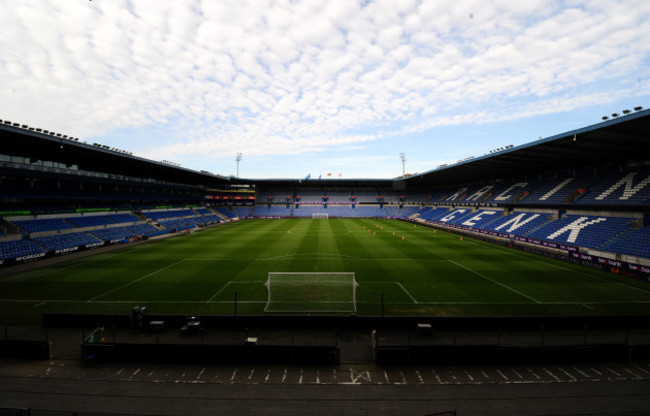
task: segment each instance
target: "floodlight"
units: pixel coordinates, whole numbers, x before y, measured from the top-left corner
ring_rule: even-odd
[[[239,164],[243,157],[243,154],[239,152],[237,152],[236,154],[236,158],[237,172],[237,176],[235,177],[239,177]]]
[[[636,106],[638,107],[634,107],[635,112],[636,111],[639,111],[643,109],[643,107],[641,106]]]
[[[603,115],[602,120],[607,120],[610,118],[608,116],[604,116]]]
[[[622,111],[623,114],[627,114],[631,112],[630,111],[629,109],[626,109]]]
[[[618,113],[614,113],[613,112],[612,117],[617,117],[620,115]]]

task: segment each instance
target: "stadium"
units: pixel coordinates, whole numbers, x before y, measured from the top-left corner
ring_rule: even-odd
[[[7,120],[1,121],[0,182],[3,197],[0,227],[0,309],[5,331],[2,355],[57,359],[57,343],[70,344],[68,331],[83,331],[81,366],[132,362],[131,379],[140,377],[140,366],[171,362],[258,365],[267,373],[214,374],[232,387],[239,376],[264,383],[299,370],[301,384],[305,364],[327,388],[314,394],[317,399],[337,383],[337,367],[349,384],[427,384],[436,377],[439,384],[454,384],[458,377],[450,370],[412,370],[414,365],[461,365],[467,382],[477,386],[479,366],[511,365],[509,377],[496,367],[489,371],[525,384],[529,378],[551,377],[548,382],[634,380],[629,415],[645,403],[643,393],[635,393],[649,379],[650,231],[650,150],[646,143],[650,127],[650,111],[639,107],[611,120],[432,169],[421,174],[395,179],[248,179],[191,170],[171,163],[148,160],[119,149]],[[451,410],[447,401],[434,406],[412,399],[409,415]],[[594,368],[591,362],[623,363],[623,370]],[[44,327],[45,342],[23,328]],[[568,370],[547,370],[548,364],[568,362]],[[519,365],[542,365],[525,376]],[[408,375],[391,365],[410,365]],[[567,414],[554,409],[547,414]]]
[[[276,415],[357,416],[650,416],[650,54],[650,1],[357,0],[3,0],[0,25],[0,416],[267,416]]]

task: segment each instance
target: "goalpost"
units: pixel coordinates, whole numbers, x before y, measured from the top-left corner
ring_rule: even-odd
[[[328,213],[312,213],[312,219],[328,219]]]
[[[264,312],[306,313],[310,312],[327,313],[352,313],[357,311],[356,304],[356,289],[358,285],[356,281],[354,272],[269,272],[266,284],[268,292],[267,303]]]

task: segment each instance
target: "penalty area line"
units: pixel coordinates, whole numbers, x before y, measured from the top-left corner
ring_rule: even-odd
[[[186,259],[182,259],[165,267],[161,268],[150,273],[135,280],[126,283],[120,286],[105,292],[86,301],[89,302],[93,302],[100,298],[117,291],[122,289],[133,284],[143,280],[162,271],[163,271],[183,262]]]
[[[230,285],[231,282],[227,282],[224,286],[211,297],[206,301],[205,302],[205,303],[209,303],[213,301],[213,299],[217,297],[226,287]]]
[[[396,282],[396,283],[408,296],[413,302],[413,303],[418,304],[418,302],[406,289],[400,282]]]
[[[233,284],[251,284],[262,285],[265,283],[258,281],[229,281],[219,290],[211,297],[207,300],[203,302],[208,303],[217,303],[217,302],[213,300],[224,290],[230,285]],[[238,301],[239,304],[242,301]],[[225,301],[228,302],[232,302],[230,301]]]
[[[530,296],[516,290],[506,285],[492,279],[482,274],[471,269],[456,262],[452,260],[448,261],[482,278],[500,286],[506,289],[518,294],[531,300],[538,304],[543,304],[540,301]]]

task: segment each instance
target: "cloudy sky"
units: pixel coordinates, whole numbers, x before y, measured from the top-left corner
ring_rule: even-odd
[[[149,159],[173,161],[193,169],[228,175],[236,174],[235,154],[243,153],[239,176],[253,178],[285,178],[318,177],[391,178],[402,174],[401,152],[406,154],[406,172],[421,172],[470,156],[480,156],[499,146],[516,145],[600,122],[601,116],[636,106],[650,107],[650,1],[639,1],[385,0],[228,1],[224,0],[3,0],[0,18],[0,118],[39,127],[124,149]]]

